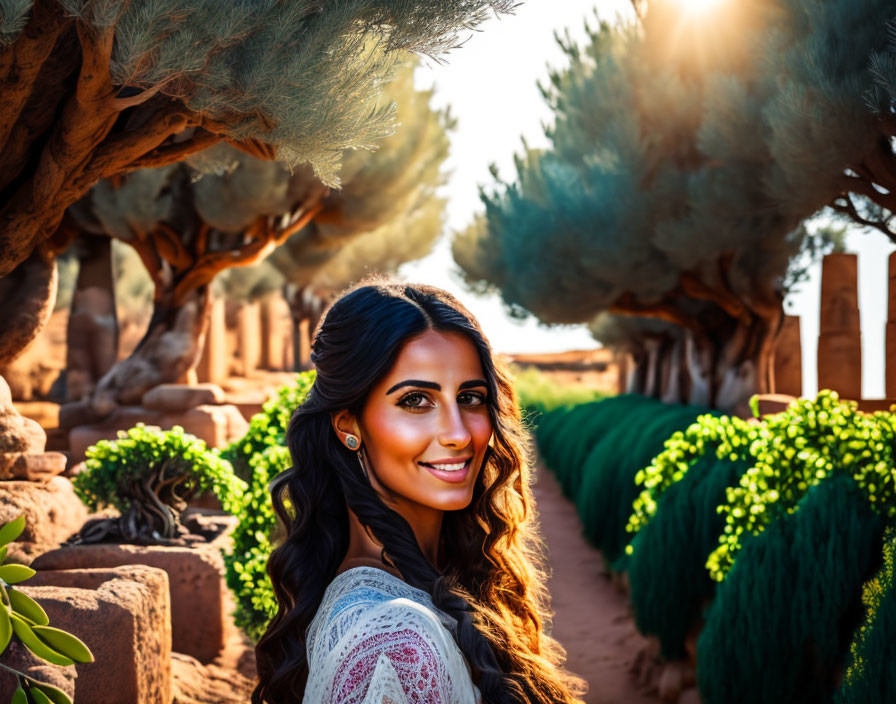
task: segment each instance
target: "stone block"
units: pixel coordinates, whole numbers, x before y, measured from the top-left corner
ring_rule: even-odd
[[[170,704],[172,700],[171,673],[171,608],[167,576],[162,570],[140,565],[133,565],[112,569],[92,569],[38,573],[21,589],[45,608],[52,625],[73,633],[86,643],[94,655],[96,662],[76,665],[75,702],[94,704]]]
[[[141,401],[143,407],[157,411],[185,411],[200,405],[218,405],[224,403],[224,392],[221,387],[210,383],[204,383],[193,385],[165,384],[155,387],[144,394]]]
[[[217,299],[211,303],[208,326],[200,360],[196,369],[198,381],[220,384],[226,380],[229,374],[229,354],[225,316],[225,305],[223,300]]]
[[[53,428],[58,427],[59,423],[60,404],[48,401],[14,402],[15,409],[23,416],[36,421],[46,430]]]
[[[66,467],[67,460],[66,456],[58,452],[46,452],[42,453],[9,453],[0,455],[0,480],[20,479],[32,481],[42,481],[63,473]]]
[[[193,656],[205,663],[213,660],[223,647],[228,614],[224,608],[223,560],[220,553],[220,543],[213,542],[195,547],[147,546],[102,544],[70,546],[46,553],[32,563],[33,568],[39,570],[65,570],[133,565],[146,565],[164,570],[168,575],[170,594],[173,650]]]
[[[774,392],[798,397],[802,392],[802,355],[799,316],[785,316],[775,344],[774,359],[774,377],[775,381]]]
[[[246,704],[250,699],[255,684],[254,679],[234,670],[222,667],[215,663],[203,664],[191,656],[175,652],[172,658],[172,674],[175,704]]]
[[[93,409],[88,401],[75,401],[68,403],[62,404],[59,409],[58,421],[59,427],[68,428],[93,423],[102,419]]]
[[[74,697],[76,673],[75,666],[59,666],[51,664],[35,656],[17,640],[12,640],[2,655],[2,663],[7,666],[32,677],[36,681],[54,686],[64,691],[70,698]],[[9,703],[18,685],[17,676],[0,668],[0,702]]]
[[[37,555],[56,548],[71,536],[79,531],[89,515],[86,507],[76,495],[69,479],[57,475],[45,482],[23,481],[0,481],[0,525],[24,513],[26,518],[25,528],[19,540],[11,544],[11,556],[21,562],[28,562]]]
[[[818,388],[836,390],[842,399],[859,400],[862,396],[862,364],[861,335],[857,332],[845,332],[841,333],[823,333],[819,335],[817,358]]]
[[[227,404],[218,406],[212,405],[202,405],[182,412],[167,414],[159,420],[158,425],[164,428],[170,428],[179,424],[186,431],[205,441],[208,446],[221,448],[244,435],[248,429],[248,423],[238,409],[232,405]]]
[[[757,396],[759,413],[760,417],[767,415],[771,415],[785,411],[798,398],[785,394],[761,394]]]

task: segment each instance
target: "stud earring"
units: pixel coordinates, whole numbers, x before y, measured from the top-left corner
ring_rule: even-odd
[[[353,450],[358,448],[359,444],[359,439],[355,436],[351,434],[348,434],[345,440],[346,444],[349,448]]]

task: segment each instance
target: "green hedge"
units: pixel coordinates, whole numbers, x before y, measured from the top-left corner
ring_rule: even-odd
[[[627,413],[611,417],[612,427],[594,445],[582,465],[582,475],[575,502],[584,526],[585,536],[603,552],[607,562],[613,564],[620,560],[632,536],[625,529],[638,491],[634,476],[662,449],[665,439],[674,432],[689,426],[700,413],[699,409],[677,405],[667,405],[647,398],[644,402],[634,407]],[[617,563],[613,568],[620,569],[623,563]]]
[[[303,403],[314,382],[314,371],[297,375],[295,382],[280,389],[274,397],[264,404],[262,412],[253,416],[246,435],[226,448],[221,454],[234,464],[236,472],[248,480],[248,488],[236,512],[240,521],[233,535],[233,550],[224,554],[227,584],[235,596],[236,606],[234,616],[235,624],[255,640],[261,637],[276,609],[276,602],[266,568],[267,561],[273,548],[279,541],[278,526],[271,502],[268,486],[272,479],[291,465],[290,455],[285,445],[285,434],[291,417],[296,408]]]
[[[643,633],[657,636],[664,656],[669,659],[686,657],[685,642],[689,632],[699,627],[703,608],[712,598],[716,584],[705,568],[707,557],[717,545],[726,521],[715,508],[724,501],[726,490],[737,482],[749,465],[744,461],[732,462],[726,458],[720,459],[713,453],[707,453],[695,460],[684,477],[669,487],[660,498],[653,518],[635,535],[626,565],[630,588],[630,596],[638,629]]]
[[[637,491],[633,478],[662,448],[664,440],[675,431],[687,428],[701,411],[692,407],[664,404],[654,399],[633,395],[622,395],[570,408],[560,408],[544,415],[536,432],[536,439],[542,459],[557,477],[565,494],[575,502],[584,526],[584,533],[591,542],[602,550],[610,562],[619,559],[630,538],[625,529]]]
[[[863,601],[867,611],[865,623],[856,633],[851,647],[848,668],[840,688],[835,697],[836,704],[889,704],[896,701],[896,530],[890,528],[886,536],[883,559],[883,566],[878,574],[866,584],[863,590]]]
[[[698,686],[703,704],[821,704],[832,701],[838,667],[842,663],[851,635],[849,616],[854,613],[863,582],[877,569],[884,523],[852,478],[838,472],[810,488],[795,510],[768,525],[763,532],[745,538],[736,562],[717,589],[698,642]]]

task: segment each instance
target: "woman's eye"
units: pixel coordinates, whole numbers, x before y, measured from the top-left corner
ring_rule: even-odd
[[[427,398],[423,393],[417,392],[411,392],[402,397],[397,405],[410,408],[421,408],[426,406]]]
[[[485,397],[483,394],[476,392],[464,392],[458,396],[458,403],[462,405],[471,405],[476,406],[485,404]]]

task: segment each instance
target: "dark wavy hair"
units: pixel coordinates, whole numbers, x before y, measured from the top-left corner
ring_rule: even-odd
[[[256,648],[259,682],[252,696],[252,704],[293,704],[302,699],[308,675],[305,634],[348,548],[348,506],[383,546],[383,559],[395,566],[407,583],[430,594],[436,607],[457,620],[456,642],[469,663],[486,704],[577,702],[585,683],[562,669],[566,651],[544,631],[549,612],[542,565],[543,549],[536,529],[525,436],[513,388],[506,374],[495,364],[489,345],[472,315],[449,293],[430,286],[371,280],[350,290],[332,304],[319,326],[311,349],[317,376],[306,401],[294,412],[286,436],[294,466],[277,476],[271,486],[273,506],[287,533],[283,543],[274,550],[267,565],[279,608]],[[441,574],[424,556],[408,523],[381,500],[364,475],[356,454],[341,443],[331,425],[331,414],[345,408],[359,415],[373,386],[388,373],[405,343],[429,330],[462,333],[476,346],[488,386],[487,403],[493,430],[493,443],[487,450],[468,509],[445,513],[442,531],[448,565]]]

